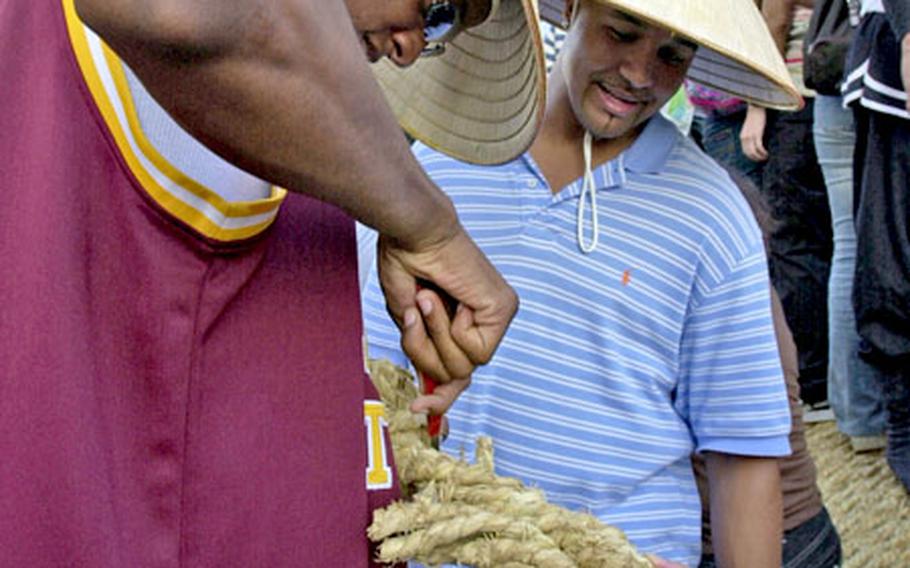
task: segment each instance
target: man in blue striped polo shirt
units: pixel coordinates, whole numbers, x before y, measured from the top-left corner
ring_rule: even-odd
[[[788,454],[789,411],[770,314],[769,282],[761,235],[747,204],[727,174],[657,112],[688,74],[745,98],[786,109],[800,104],[752,0],[724,1],[711,23],[697,21],[702,0],[585,0],[566,7],[570,34],[551,74],[544,125],[530,151],[515,161],[494,167],[467,166],[420,144],[414,151],[431,178],[450,195],[468,232],[518,293],[522,305],[492,362],[475,370],[472,384],[450,409],[446,452],[472,454],[479,434],[494,438],[498,474],[518,477],[544,490],[550,500],[570,508],[586,510],[624,530],[639,550],[687,565],[697,565],[700,555],[700,508],[689,457],[692,451],[704,452],[710,475],[715,549],[720,565],[780,566],[781,499],[777,458]],[[366,285],[364,312],[371,356],[406,365],[397,328],[387,315],[374,272]]]

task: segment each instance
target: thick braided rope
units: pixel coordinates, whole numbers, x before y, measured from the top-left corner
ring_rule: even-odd
[[[417,561],[427,565],[460,564],[483,568],[649,568],[652,564],[634,549],[620,530],[606,525],[591,515],[571,511],[547,502],[542,491],[527,487],[518,479],[497,476],[494,472],[492,442],[487,438],[478,439],[474,465],[454,458],[430,447],[425,417],[412,414],[407,408],[417,394],[414,381],[410,374],[386,361],[370,361],[371,376],[385,404],[400,483],[408,497],[376,512],[367,533],[370,539],[379,543],[379,560],[383,562]]]

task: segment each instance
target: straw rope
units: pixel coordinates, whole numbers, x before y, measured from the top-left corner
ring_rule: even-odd
[[[417,394],[413,379],[407,372],[386,361],[370,361],[370,374],[385,404],[400,483],[409,497],[376,512],[367,535],[379,545],[379,560],[387,563],[411,560],[430,565],[460,564],[483,568],[648,568],[652,564],[634,549],[619,529],[605,525],[591,515],[571,511],[547,502],[542,491],[527,487],[518,479],[497,476],[494,471],[492,442],[487,438],[478,439],[474,464],[459,460],[430,447],[425,418],[411,413],[407,408]]]
[[[847,437],[838,432],[834,422],[806,424],[807,441],[818,471],[818,483],[826,506],[841,537],[844,559],[843,568],[885,568],[910,567],[910,498],[889,469],[882,451],[854,454]]]

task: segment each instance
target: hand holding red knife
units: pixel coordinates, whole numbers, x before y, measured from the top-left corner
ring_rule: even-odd
[[[432,283],[424,280],[418,280],[417,288],[418,292],[423,289],[428,289],[433,291],[437,295],[444,305],[446,314],[450,321],[454,316],[457,306],[457,302],[450,296]],[[442,414],[429,414],[427,421],[427,430],[430,437],[434,442],[438,444],[438,439],[440,435],[442,422]],[[426,372],[419,372],[419,378],[423,395],[432,395],[436,392],[437,381]]]

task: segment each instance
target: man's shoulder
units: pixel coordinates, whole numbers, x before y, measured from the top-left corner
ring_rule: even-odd
[[[475,164],[459,160],[418,141],[413,144],[411,148],[414,155],[424,168],[429,171],[431,168],[440,169],[469,172],[502,171],[503,168],[508,168],[512,165],[523,160],[523,153],[511,161],[503,164]]]
[[[709,246],[719,253],[739,258],[760,252],[762,248],[761,232],[750,207],[738,183],[750,183],[745,180],[735,181],[727,171],[698,147],[691,139],[681,136],[674,145],[660,171],[655,174],[654,183],[659,186],[663,196],[672,203],[679,220],[703,235],[702,246]]]
[[[696,192],[700,189],[710,192],[736,193],[737,189],[726,170],[702,150],[693,139],[680,131],[677,126],[664,116],[658,114],[651,118],[645,129],[634,144],[623,152],[626,166],[640,174],[644,174],[644,179],[655,185],[691,187],[691,191]]]
[[[523,164],[524,156],[519,156],[513,161],[497,165],[489,165],[473,164],[459,160],[418,142],[412,146],[412,151],[423,169],[433,181],[449,195],[465,193],[470,194],[478,188],[483,188],[489,194],[489,189],[509,187],[528,167]]]
[[[415,141],[411,147],[412,152],[418,161],[424,164],[443,163],[450,162],[456,164],[461,164],[463,163],[419,141]],[[463,165],[470,165],[465,163]]]
[[[476,169],[479,170],[488,167],[461,161],[429,146],[419,141],[415,141],[412,146],[412,151],[415,157],[425,169],[436,168],[441,169],[471,171]]]
[[[695,183],[709,187],[719,191],[739,192],[729,173],[729,172],[703,150],[690,137],[680,136],[674,145],[665,165],[665,169],[691,179]]]
[[[658,175],[666,186],[681,192],[694,204],[711,205],[716,214],[738,216],[750,210],[738,183],[748,183],[747,180],[734,180],[730,173],[709,156],[690,139],[681,136],[674,145]]]

